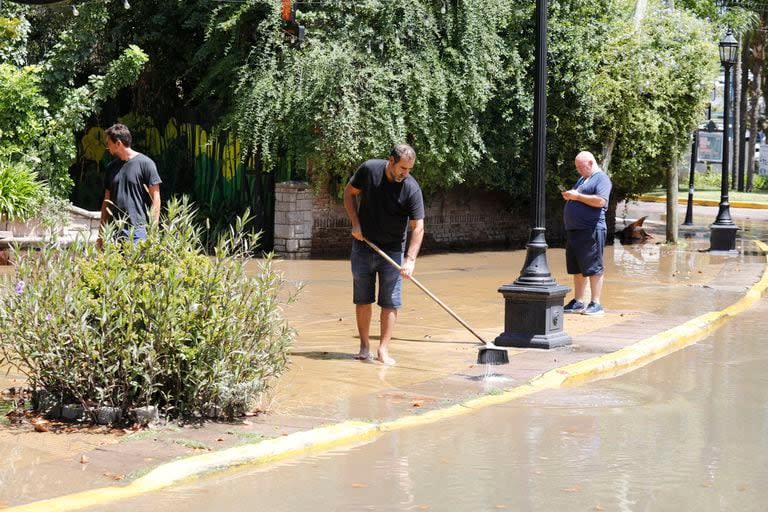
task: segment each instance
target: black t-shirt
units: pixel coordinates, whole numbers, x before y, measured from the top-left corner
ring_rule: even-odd
[[[147,212],[151,205],[151,198],[146,187],[161,184],[161,180],[154,162],[148,157],[140,153],[127,161],[123,161],[119,159],[114,160],[108,164],[105,179],[105,190],[109,190],[111,204],[106,205],[114,218],[127,219],[133,227],[145,226],[148,222]]]
[[[407,231],[408,221],[423,219],[425,214],[421,189],[416,180],[410,175],[402,182],[391,183],[386,179],[385,172],[387,160],[368,160],[360,166],[350,180],[350,184],[361,191],[361,199],[358,214],[360,220],[363,236],[386,251],[404,251]]]

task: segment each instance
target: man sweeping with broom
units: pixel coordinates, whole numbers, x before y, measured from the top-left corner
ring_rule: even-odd
[[[402,277],[411,278],[424,235],[424,219],[425,213],[421,188],[417,182],[410,174],[416,159],[415,151],[410,145],[400,144],[393,147],[387,160],[373,159],[362,163],[346,186],[344,192],[344,205],[352,226],[353,243],[351,257],[351,264],[353,276],[353,299],[355,304],[357,325],[360,338],[360,349],[355,358],[363,360],[372,359],[369,336],[377,276],[379,289],[377,302],[381,309],[380,318],[380,341],[376,360],[387,365],[394,365],[395,361],[389,354],[389,347],[401,302]],[[402,268],[399,270],[369,246],[366,240],[376,245]],[[412,232],[407,251],[405,251],[406,235],[409,226]]]

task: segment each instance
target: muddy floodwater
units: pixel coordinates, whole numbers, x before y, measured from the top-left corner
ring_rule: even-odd
[[[282,463],[215,475],[157,494],[144,496],[104,508],[111,511],[156,510],[171,512],[262,510],[406,511],[411,510],[470,511],[499,510],[626,511],[750,511],[765,510],[768,503],[768,349],[764,332],[768,301],[764,297],[758,305],[735,318],[703,341],[624,376],[579,387],[546,392],[425,427],[385,434],[368,444]]]

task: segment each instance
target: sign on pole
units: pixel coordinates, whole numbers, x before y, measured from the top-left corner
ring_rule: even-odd
[[[758,174],[762,176],[768,176],[768,144],[760,144],[759,161]],[[763,146],[767,146],[764,149]]]
[[[698,142],[697,161],[705,162],[720,163],[722,162],[723,147],[723,130],[713,131],[698,130]]]

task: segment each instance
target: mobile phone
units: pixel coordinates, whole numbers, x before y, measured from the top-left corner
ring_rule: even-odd
[[[567,190],[566,187],[561,184],[558,184],[558,187],[561,192],[565,192]]]

